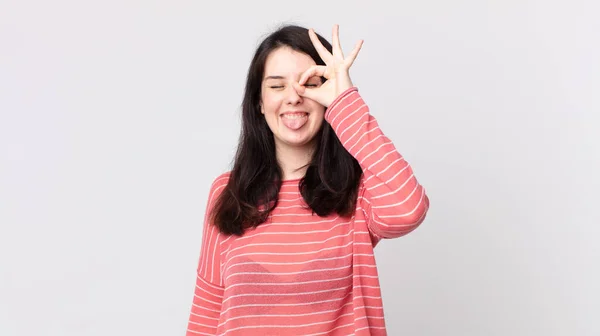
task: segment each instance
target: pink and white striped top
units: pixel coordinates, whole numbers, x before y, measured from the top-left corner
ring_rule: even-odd
[[[311,214],[300,194],[297,180],[284,180],[279,195],[279,203],[267,222],[239,237],[224,235],[206,221],[208,210],[228,181],[229,171],[215,179],[211,187],[206,214],[194,296],[186,335],[387,335],[378,274],[373,249],[382,238],[396,238],[413,231],[425,218],[429,205],[429,200],[424,189],[417,181],[410,166],[399,153],[393,144],[382,132],[355,86],[341,94],[326,111],[325,118],[332,126],[344,146],[359,162],[364,172],[355,213],[349,221],[334,214],[324,218]]]

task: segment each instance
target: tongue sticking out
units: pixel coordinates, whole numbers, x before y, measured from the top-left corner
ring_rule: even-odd
[[[281,117],[283,122],[285,126],[293,130],[296,130],[302,127],[308,120],[308,116],[304,115],[300,117],[290,118],[292,117],[286,117],[285,115]]]

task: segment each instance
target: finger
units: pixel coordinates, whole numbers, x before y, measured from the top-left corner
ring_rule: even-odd
[[[344,57],[339,38],[339,25],[335,24],[333,28],[332,37],[334,56],[338,55],[343,59]]]
[[[329,63],[332,57],[331,53],[325,48],[318,38],[316,34],[312,28],[310,28],[309,31],[309,36],[316,50],[321,58],[325,63]]]
[[[303,86],[296,82],[293,82],[292,84],[297,93],[301,96],[309,99],[316,100],[317,98],[317,94],[314,89],[307,88]]]
[[[297,82],[292,82],[293,87],[298,94],[298,95],[303,96],[306,92],[306,88]]]
[[[298,82],[300,85],[304,85],[311,77],[316,76],[326,77],[326,74],[327,66],[317,65],[313,65],[315,66],[312,66],[303,73],[300,78]]]
[[[354,62],[360,51],[364,42],[364,40],[359,40],[356,45],[354,49],[351,53],[346,61],[349,67],[350,66],[354,63]]]
[[[292,84],[297,93],[301,96],[312,100],[316,102],[325,106],[326,106],[326,104],[322,102],[322,93],[318,90],[320,89],[308,88],[302,86],[298,83],[297,82],[293,82]]]

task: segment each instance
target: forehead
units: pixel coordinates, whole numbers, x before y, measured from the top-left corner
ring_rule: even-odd
[[[292,49],[288,47],[282,47],[274,50],[270,53],[266,60],[265,67],[265,72],[264,76],[298,76],[310,67],[316,64],[310,56],[304,53]]]

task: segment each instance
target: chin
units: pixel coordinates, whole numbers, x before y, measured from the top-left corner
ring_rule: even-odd
[[[288,138],[283,141],[285,144],[291,147],[303,147],[311,145],[314,141],[314,137],[303,137],[301,138]]]
[[[284,142],[291,147],[305,147],[309,145],[310,145],[311,141],[309,140],[304,141],[296,140],[289,140]]]

